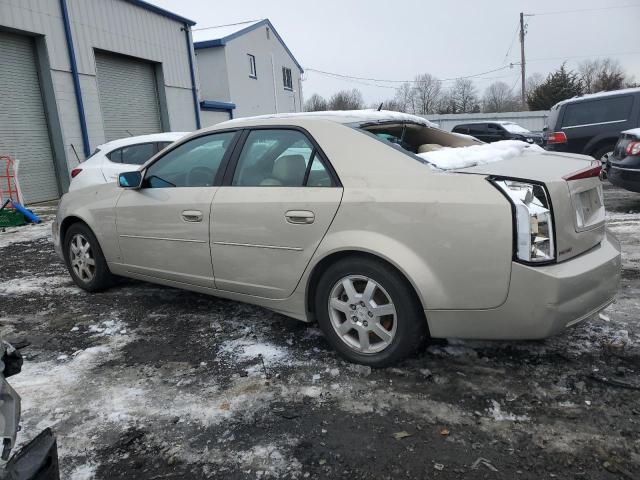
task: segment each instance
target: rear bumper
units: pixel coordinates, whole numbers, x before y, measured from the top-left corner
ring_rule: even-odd
[[[611,184],[631,191],[640,193],[640,169],[623,168],[610,164],[607,167],[607,177]]]
[[[426,310],[426,315],[432,337],[440,338],[497,339],[539,339],[548,337],[597,313],[613,301],[619,285],[621,264],[619,241],[608,231],[600,245],[573,259],[554,265],[534,267],[513,263],[509,293],[505,302],[499,308],[483,310]]]

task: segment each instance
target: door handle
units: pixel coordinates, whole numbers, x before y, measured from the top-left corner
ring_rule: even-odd
[[[203,218],[203,215],[201,211],[195,210],[186,210],[181,213],[182,218],[185,222],[194,223],[201,222]]]
[[[312,224],[315,220],[315,216],[313,212],[309,211],[298,211],[293,210],[285,212],[285,217],[288,223],[295,224]]]

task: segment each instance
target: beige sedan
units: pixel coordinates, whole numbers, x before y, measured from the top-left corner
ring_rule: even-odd
[[[129,277],[256,304],[304,321],[317,320],[327,339],[345,359],[373,366],[389,366],[418,349],[428,337],[499,339],[537,339],[547,337],[599,312],[613,300],[620,276],[620,245],[605,229],[599,169],[580,156],[527,151],[518,158],[444,172],[426,159],[424,151],[455,151],[479,144],[477,140],[439,130],[421,118],[389,112],[362,111],[268,116],[234,120],[195,132],[149,160],[138,171],[121,174],[118,183],[77,190],[63,196],[54,227],[54,241],[75,282],[90,293],[110,286],[115,276]]]

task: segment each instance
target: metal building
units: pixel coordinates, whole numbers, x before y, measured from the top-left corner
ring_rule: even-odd
[[[68,188],[70,171],[99,145],[107,141],[127,136],[166,131],[190,131],[201,127],[194,69],[194,59],[190,28],[194,22],[140,0],[1,0],[0,5],[0,155],[7,154],[19,161],[19,178],[25,202],[30,203],[58,198]]]

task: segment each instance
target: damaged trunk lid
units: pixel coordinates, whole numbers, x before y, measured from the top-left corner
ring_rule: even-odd
[[[543,183],[549,192],[553,214],[556,244],[557,262],[564,261],[586,252],[602,242],[605,235],[605,213],[603,199],[602,183],[598,175],[600,165],[590,157],[579,155],[534,152],[524,154],[520,157],[488,164],[455,170],[457,173],[474,174],[508,178]]]

